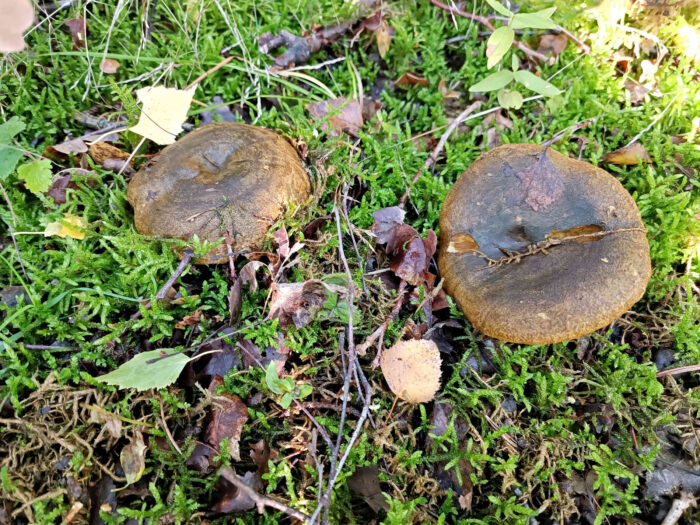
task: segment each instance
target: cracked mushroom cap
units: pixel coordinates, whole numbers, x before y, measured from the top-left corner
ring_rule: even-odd
[[[239,123],[220,122],[204,126],[186,135],[175,143],[165,148],[153,162],[146,165],[135,175],[128,186],[127,197],[134,208],[135,226],[141,234],[189,240],[196,234],[202,240],[216,241],[225,235],[226,230],[230,231],[233,250],[260,249],[271,224],[280,217],[288,202],[302,202],[309,196],[311,188],[309,179],[294,148],[280,136],[268,129]],[[213,256],[226,254],[228,248],[221,244],[207,254]],[[225,257],[214,262],[225,262]]]
[[[626,311],[643,296],[651,274],[649,248],[639,211],[632,197],[617,180],[606,172],[588,163],[571,159],[553,150],[530,144],[512,144],[498,147],[481,156],[464,172],[448,194],[440,215],[441,243],[438,263],[445,289],[457,302],[473,326],[488,336],[511,342],[529,344],[547,344],[580,337],[607,325]]]

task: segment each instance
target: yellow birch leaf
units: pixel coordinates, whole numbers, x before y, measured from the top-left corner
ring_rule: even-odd
[[[57,236],[61,238],[69,237],[80,240],[84,239],[85,233],[81,230],[87,228],[87,223],[84,218],[71,214],[64,214],[64,217],[59,221],[48,224],[45,229],[44,234],[46,237],[53,236]]]
[[[163,86],[154,86],[140,89],[136,91],[138,99],[142,104],[141,116],[138,123],[130,130],[160,145],[173,144],[177,136],[182,130],[182,125],[186,119],[196,86],[186,90],[181,90],[174,88],[167,88]]]
[[[382,21],[376,31],[376,35],[378,51],[381,57],[384,58],[389,49],[391,44],[392,38],[391,30],[386,22]]]

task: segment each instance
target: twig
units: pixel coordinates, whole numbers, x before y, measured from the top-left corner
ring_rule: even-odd
[[[383,336],[392,320],[395,319],[400,311],[403,304],[405,292],[407,285],[405,281],[401,280],[398,291],[398,298],[390,314],[385,320],[362,344],[358,346],[357,350],[360,355],[363,355],[374,343],[378,341],[377,346],[377,354],[372,364],[373,369],[377,367],[381,356],[383,344]]]
[[[304,522],[309,522],[309,516],[283,503],[264,495],[258,493],[248,485],[229,467],[224,467],[220,472],[220,476],[232,484],[255,503],[261,515],[264,511],[264,507],[269,507],[280,511],[289,516]]]
[[[455,118],[441,137],[437,145],[433,150],[423,166],[418,171],[414,176],[410,184],[401,198],[398,206],[403,209],[410,194],[410,189],[416,182],[424,169],[429,169],[434,165],[438,157],[442,151],[449,137],[452,133],[462,122],[466,120],[468,116],[481,106],[481,101],[476,101],[469,106],[459,115]]]
[[[678,367],[661,371],[657,373],[656,377],[658,378],[670,376],[676,376],[698,371],[700,371],[700,364],[696,364],[694,365],[690,365]]]
[[[24,276],[27,281],[30,281],[26,271],[17,242],[15,237],[15,233],[12,227],[8,225],[10,232],[11,237],[17,254],[18,260]]]
[[[227,228],[224,233],[225,233],[225,241],[227,249],[227,253],[229,265],[231,276],[231,280],[233,281],[237,278],[234,262],[234,253],[232,247],[229,230]]]
[[[663,116],[666,112],[676,100],[682,92],[679,91],[669,103],[662,111],[659,115],[653,119],[651,123],[639,133],[624,147],[626,148],[636,142],[639,138],[656,124]]]
[[[686,509],[696,505],[696,498],[691,494],[685,491],[681,491],[679,498],[674,500],[668,513],[661,524],[662,525],[674,525],[679,521]]]
[[[303,402],[300,406],[310,409],[326,409],[335,411],[340,412],[346,410],[350,414],[356,417],[360,417],[360,412],[352,407],[348,407],[344,409],[342,406],[327,402]]]
[[[39,345],[23,344],[23,348],[30,350],[75,350],[79,347],[71,346],[65,346],[63,347],[59,346],[43,345]]]
[[[179,455],[183,455],[181,450],[175,441],[169,429],[166,421],[162,401],[160,404],[160,413],[164,429],[168,438],[175,449]]]
[[[63,518],[63,523],[67,525],[71,524],[75,519],[80,512],[84,507],[83,503],[79,501],[74,502],[74,503],[64,519]]]
[[[167,292],[177,279],[184,271],[189,265],[191,260],[195,253],[191,250],[185,250],[181,261],[175,271],[168,280],[158,292],[155,297],[156,300],[160,300],[165,299]]]
[[[563,27],[557,24],[556,29],[557,30],[564,34],[572,41],[582,50],[584,54],[590,54],[590,47],[578,39],[573,34]]]
[[[450,12],[470,19],[479,22],[493,32],[495,29],[488,18],[467,12],[454,7],[449,6],[437,0],[430,0],[431,3],[437,7]],[[518,48],[526,54],[535,58],[549,65],[554,64],[554,58],[546,56],[530,48],[526,45],[519,41],[513,41],[513,45]]]
[[[213,73],[230,62],[234,57],[230,56],[224,59],[201,75],[189,84],[185,89],[185,91],[189,90],[193,88],[200,82]]]

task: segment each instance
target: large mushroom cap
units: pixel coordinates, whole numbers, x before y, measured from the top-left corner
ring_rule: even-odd
[[[304,201],[310,193],[310,181],[293,147],[274,132],[264,128],[238,123],[221,122],[207,125],[188,134],[163,150],[152,165],[147,165],[138,172],[129,184],[127,198],[134,208],[135,224],[138,231],[146,235],[190,239],[196,234],[203,240],[215,241],[224,236],[227,229],[231,234],[234,250],[259,249],[271,224],[280,216],[287,203]],[[221,255],[226,253],[226,246],[220,245],[208,255]]]
[[[632,197],[615,178],[591,164],[571,159],[553,150],[530,144],[513,144],[495,148],[476,160],[454,185],[443,205],[440,218],[441,240],[439,267],[447,292],[454,297],[473,326],[489,336],[516,343],[546,344],[579,337],[609,324],[642,297],[651,274],[649,248],[639,211]]]

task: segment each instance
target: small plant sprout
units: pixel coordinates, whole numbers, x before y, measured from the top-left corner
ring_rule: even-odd
[[[552,97],[558,95],[561,91],[550,83],[527,70],[519,69],[520,62],[513,52],[511,59],[511,69],[500,69],[469,88],[469,92],[485,92],[498,90],[498,101],[501,106],[507,109],[519,109],[523,103],[523,96],[519,91],[505,88],[513,82],[546,97]],[[550,19],[557,7],[552,7],[531,13],[514,13],[495,0],[487,0],[488,4],[499,14],[508,18],[507,24],[494,30],[487,42],[486,55],[488,59],[487,64],[488,70],[501,63],[513,46],[516,29],[556,29],[556,24]]]
[[[311,394],[313,389],[311,385],[307,384],[301,384],[297,385],[293,378],[288,376],[284,378],[278,378],[277,365],[274,361],[269,363],[266,369],[265,382],[270,391],[276,394],[281,395],[280,404],[286,410],[294,399],[300,400],[306,398]]]

